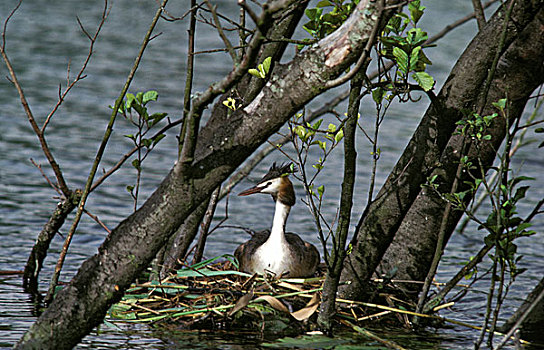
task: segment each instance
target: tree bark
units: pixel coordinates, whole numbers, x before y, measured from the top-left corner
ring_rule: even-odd
[[[208,197],[188,218],[185,223],[180,226],[169,242],[166,249],[158,255],[156,265],[161,277],[165,277],[171,270],[177,266],[177,260],[185,256],[190,245],[196,236],[198,231],[199,225],[207,208]],[[265,35],[272,40],[291,38],[307,6],[308,0],[297,2],[290,7],[274,15],[274,25]],[[222,95],[219,102],[215,104],[212,113],[212,118],[216,118],[219,116],[226,117],[230,110],[225,108],[221,102],[225,100],[232,95],[236,97],[240,96],[242,101],[252,101],[265,85],[266,80],[247,74],[241,80],[233,89],[237,92],[233,94],[229,91]],[[261,62],[268,57],[272,57],[272,62],[278,62],[282,57],[287,46],[287,41],[272,41],[263,45],[257,61]],[[273,63],[270,68],[270,72],[273,72]]]
[[[368,281],[380,263],[379,271],[384,272],[397,268],[397,277],[422,281],[425,277],[436,246],[437,236],[445,204],[437,195],[421,188],[428,177],[437,174],[441,176],[441,192],[449,192],[459,160],[462,147],[462,137],[453,134],[456,127],[455,123],[462,118],[465,110],[487,113],[494,112],[491,103],[508,96],[511,118],[519,117],[531,92],[543,81],[543,63],[542,1],[535,3],[519,1],[514,6],[512,21],[506,28],[506,38],[495,77],[490,86],[489,95],[484,97],[481,93],[498,47],[498,40],[504,28],[504,7],[500,8],[472,41],[458,61],[437,97],[433,100],[410,142],[368,211],[361,218],[352,241],[353,251],[347,260],[342,279],[345,283],[341,291],[345,298],[363,298],[368,290]],[[497,117],[491,132],[493,138],[478,156],[473,147],[468,155],[473,162],[479,156],[487,170],[496,156],[495,151],[503,140],[505,133],[504,121]],[[461,213],[455,213],[448,220],[448,238],[459,219]]]
[[[178,162],[158,188],[138,210],[120,223],[105,240],[97,254],[85,261],[72,281],[64,288],[18,343],[15,348],[41,348],[68,349],[74,346],[96,326],[100,324],[109,307],[120,299],[135,277],[148,266],[157,253],[188,215],[258,147],[263,143],[306,103],[324,91],[326,82],[339,76],[359,57],[377,20],[375,2],[361,1],[350,17],[338,30],[298,55],[290,63],[283,65],[278,64],[267,84],[250,104],[230,115],[211,119],[199,133],[193,163]]]
[[[81,196],[81,191],[70,192],[70,196],[57,204],[57,207],[40,233],[26,263],[23,275],[23,287],[27,292],[36,293],[38,292],[38,277],[51,242],[64,223],[66,218],[78,204]]]
[[[500,332],[507,334],[521,320],[520,328],[522,339],[540,344],[544,344],[544,332],[542,332],[542,326],[544,323],[544,298],[542,295],[544,292],[544,278],[542,278],[539,283],[527,297],[522,304],[505,324],[500,328]]]

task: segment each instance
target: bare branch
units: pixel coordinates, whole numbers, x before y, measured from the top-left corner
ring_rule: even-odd
[[[254,23],[258,26],[260,20],[256,13],[251,9],[245,1],[246,0],[239,0],[238,3],[252,19]]]
[[[264,10],[257,19],[261,25],[257,24],[258,29],[249,43],[244,57],[240,63],[222,80],[210,86],[202,93],[194,99],[189,113],[185,115],[188,124],[184,138],[181,160],[182,164],[187,164],[192,163],[195,149],[202,110],[210,103],[212,102],[215,97],[231,88],[246,72],[257,56],[260,48],[264,41],[264,34],[266,34],[267,26],[271,25],[271,18],[273,11]],[[286,2],[287,5],[295,1],[290,0]],[[245,4],[244,0],[238,3]]]
[[[224,48],[220,49],[213,49],[198,51],[188,54],[191,55],[195,55],[211,53],[224,52],[228,51],[228,49]],[[244,46],[234,46],[233,49],[241,49],[247,47],[247,45],[242,45]]]
[[[21,103],[33,130],[38,138],[43,151],[56,176],[59,187],[65,196],[68,197],[70,192],[59,166],[54,157],[43,134],[40,129],[31,110],[25,95],[14,70],[4,49],[5,45],[3,44],[0,48],[0,53],[6,65],[11,77],[11,81],[14,85],[18,92]]]
[[[210,10],[217,30],[219,35],[223,41],[232,59],[234,64],[236,64],[239,62],[239,58],[237,56],[233,47],[233,46],[224,33],[223,29],[220,22],[216,12],[216,7],[218,6],[213,6],[209,0],[206,0],[207,5],[209,9]]]
[[[94,45],[107,18],[111,9],[112,8],[108,9],[108,4],[107,0],[104,0],[104,8],[102,13],[101,20],[93,36],[90,35],[85,29],[80,21],[81,20],[77,17],[77,21],[81,29],[90,41],[89,51],[85,60],[82,66],[75,79],[71,83],[69,78],[70,72],[70,61],[67,69],[67,86],[62,94],[59,93],[59,98],[57,102],[51,111],[46,118],[41,128],[41,132],[45,134],[45,130],[53,116],[62,104],[70,91],[78,82],[86,77],[84,73],[91,58],[93,54]]]
[[[53,183],[45,173],[40,165],[35,162],[34,159],[30,158],[31,163],[37,168],[38,168],[42,175],[50,186],[60,195],[62,195],[62,193],[58,187],[53,184]]]
[[[115,103],[108,125],[94,161],[78,206],[77,212],[58,259],[56,267],[49,286],[48,292],[44,300],[46,304],[52,301],[55,289],[57,285],[60,274],[70,243],[81,218],[93,181],[95,175],[112,132],[114,123],[116,119],[119,108],[136,72],[138,68],[144,52],[162,11],[168,0],[163,0],[162,4],[156,12],[151,24],[146,34],[134,63],[121,92]]]
[[[474,13],[477,21],[478,29],[480,30],[485,26],[486,22],[485,15],[483,9],[483,7],[480,1],[481,0],[472,0],[472,4],[474,9]]]
[[[4,51],[6,42],[5,37],[8,23],[13,16],[19,8],[22,3],[22,0],[19,0],[19,1],[17,4],[10,13],[6,19],[3,26],[2,36],[2,40],[1,47],[2,51]]]
[[[204,10],[206,9],[202,8],[202,3],[200,4],[196,4],[193,6],[182,15],[178,17],[177,17],[173,15],[168,11],[164,8],[163,9],[163,14],[161,14],[161,18],[167,21],[172,22],[182,20],[194,10],[199,9]],[[160,2],[157,0],[155,0],[158,6],[159,5],[160,7]]]

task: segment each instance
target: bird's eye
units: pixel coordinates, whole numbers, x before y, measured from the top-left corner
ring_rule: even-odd
[[[270,186],[272,184],[273,183],[269,181],[268,183],[267,181],[266,187]]]

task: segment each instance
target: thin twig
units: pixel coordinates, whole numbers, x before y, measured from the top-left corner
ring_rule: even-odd
[[[82,66],[75,79],[70,83],[69,79],[70,65],[68,65],[67,74],[67,85],[63,93],[58,95],[59,97],[56,104],[46,118],[41,128],[41,132],[45,134],[45,130],[53,116],[64,101],[66,97],[70,91],[78,82],[86,77],[84,73],[93,54],[94,46],[102,28],[109,14],[111,7],[108,10],[108,5],[107,0],[105,0],[104,7],[101,18],[101,20],[93,36],[88,33],[83,26],[79,18],[77,17],[77,21],[83,33],[86,35],[90,42],[89,50],[86,58]],[[59,93],[60,91],[60,85],[59,87]]]
[[[188,124],[185,132],[182,152],[180,160],[182,164],[190,164],[193,160],[198,134],[202,111],[214,98],[228,90],[246,74],[249,67],[253,63],[259,52],[259,50],[264,41],[264,36],[269,28],[272,24],[271,17],[276,9],[268,10],[266,7],[258,18],[259,25],[257,25],[258,30],[249,43],[244,57],[240,63],[222,80],[210,86],[193,100],[190,111],[185,117]],[[295,1],[291,0],[286,2],[286,6]],[[242,0],[241,3],[246,4]]]
[[[486,22],[485,16],[482,4],[481,4],[480,0],[472,0],[472,4],[474,9],[474,13],[476,18],[479,31],[481,31],[484,26],[485,26]]]
[[[34,159],[30,158],[31,163],[37,168],[38,168],[44,178],[51,187],[60,195],[62,195],[62,193],[58,187],[53,184],[53,183],[45,173],[40,165],[35,162]]]
[[[84,209],[85,214],[86,214],[90,217],[98,224],[109,234],[111,233],[111,230],[106,226],[104,222],[99,219],[98,216],[91,213],[88,210]]]
[[[121,92],[115,103],[111,116],[102,141],[94,161],[78,206],[77,212],[58,259],[49,287],[48,292],[44,300],[46,304],[50,303],[53,298],[55,289],[58,283],[61,271],[70,243],[81,218],[92,183],[113,129],[113,126],[117,116],[119,108],[138,68],[144,52],[148,44],[153,31],[162,11],[168,0],[163,0],[161,7],[157,10],[150,26],[146,34],[134,63]]]
[[[21,103],[31,126],[34,132],[38,138],[42,149],[56,177],[60,189],[67,198],[70,194],[70,190],[65,180],[61,170],[53,155],[45,138],[38,125],[29,105],[25,95],[7,55],[5,49],[5,32],[2,33],[3,43],[0,47],[0,53],[10,74],[11,80],[18,92]],[[9,19],[14,12],[7,18]],[[4,26],[8,25],[6,21]]]
[[[212,17],[214,21],[216,29],[217,29],[218,33],[226,47],[228,52],[232,59],[235,65],[239,63],[239,59],[232,44],[229,40],[224,33],[223,29],[220,22],[216,12],[216,8],[217,6],[214,7],[209,0],[206,0],[207,5],[210,11],[211,11]]]
[[[201,226],[200,234],[196,249],[194,254],[192,263],[193,265],[200,262],[203,256],[204,249],[206,241],[208,236],[209,230],[215,211],[218,201],[219,194],[222,186],[218,186],[211,196],[209,204],[203,222]]]
[[[2,36],[2,40],[1,47],[2,51],[5,51],[6,39],[5,37],[7,29],[7,26],[10,20],[22,4],[22,0],[19,0],[15,7],[12,10],[6,19],[3,26]]]

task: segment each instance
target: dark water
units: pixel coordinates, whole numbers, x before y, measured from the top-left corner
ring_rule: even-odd
[[[71,187],[81,187],[84,183],[110,115],[109,107],[120,91],[157,5],[153,0],[120,0],[114,2],[84,80],[77,85],[48,128],[47,139]],[[59,84],[65,86],[68,64],[73,78],[87,54],[88,42],[75,21],[77,15],[90,33],[94,31],[102,10],[100,2],[26,0],[8,26],[7,50],[39,125],[56,102]],[[36,237],[59,199],[28,159],[43,165],[47,175],[52,176],[20,104],[15,90],[6,79],[0,79],[0,270],[21,270]],[[156,31],[162,34],[152,41],[130,91],[158,90],[160,100],[151,107],[153,111],[167,112],[174,118],[180,115],[185,75],[187,21],[169,22],[162,21]],[[79,348],[242,348],[262,341],[259,336],[243,337],[220,333],[166,332],[137,325],[119,325],[120,329],[112,329],[105,326],[85,339]],[[33,299],[21,291],[19,276],[0,279],[0,346],[12,346],[35,319]],[[418,104],[394,106],[382,127],[380,146],[382,152],[377,180],[379,186],[400,155],[426,106],[423,102]],[[134,183],[136,174],[129,165],[113,176],[91,196],[87,208],[111,228],[132,211],[132,200],[124,188]],[[527,272],[518,278],[506,303],[504,317],[509,315],[543,275],[542,218],[537,218],[534,228],[539,236],[519,241],[519,250],[525,256],[519,266],[528,268]],[[433,62],[430,72],[441,85],[455,61],[475,32],[475,24],[468,24],[448,36],[427,54]],[[61,279],[70,280],[83,260],[94,254],[106,235],[105,230],[85,216],[72,243]],[[232,197],[229,202],[227,224],[264,228],[272,218],[273,203],[268,199],[257,197]],[[430,341],[429,348],[466,348],[476,338],[477,332],[456,326],[431,331],[420,338],[391,333],[394,340],[414,349],[423,339]],[[444,281],[481,248],[481,234],[473,229],[464,235],[455,235],[449,245],[439,271],[438,279]],[[141,198],[145,198],[170,169],[176,156],[175,136],[170,134],[145,162]],[[471,10],[470,0],[444,3],[428,3],[428,12],[422,20],[424,29],[432,33]],[[230,69],[230,59],[226,54],[217,53],[196,56],[195,91],[202,90],[210,83],[221,78]],[[542,155],[531,145],[521,151],[514,166],[523,168],[523,173],[534,178],[528,203],[521,211],[526,211],[544,195],[542,172]],[[487,285],[485,281],[476,285],[471,293],[450,311],[443,312],[444,316],[473,323],[482,318]],[[336,212],[339,181],[336,171],[342,164],[340,157],[333,157],[318,182],[328,186],[324,215],[332,220]],[[365,204],[370,168],[370,146],[361,136],[358,151],[359,155],[357,197],[354,212],[359,213]],[[103,168],[109,168],[131,147],[123,134],[134,133],[126,121],[119,119],[102,164]],[[229,229],[217,230],[207,246],[206,256],[232,252],[239,243],[247,239],[245,234]],[[290,216],[289,229],[301,233],[306,240],[317,242],[312,221],[300,200]],[[197,51],[221,47],[222,43],[215,32],[199,24],[200,35],[197,40]],[[56,238],[41,276],[41,287],[45,291],[63,240]],[[187,1],[177,1],[169,5],[172,14],[179,16],[187,10]],[[259,178],[272,160],[284,160],[279,153],[262,163],[250,180]],[[0,19],[4,20],[17,1],[5,0],[0,5]],[[235,2],[221,1],[220,10],[228,14],[237,13]],[[373,106],[366,101],[360,113],[372,124]],[[322,96],[311,103],[315,107],[328,98]],[[0,64],[0,76],[8,76],[5,66]],[[224,215],[226,203],[221,203],[218,213]],[[297,195],[302,196],[302,188],[297,184]]]

